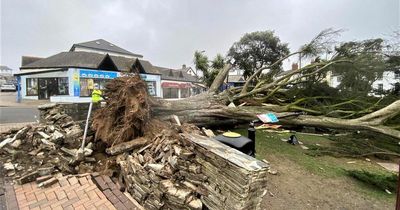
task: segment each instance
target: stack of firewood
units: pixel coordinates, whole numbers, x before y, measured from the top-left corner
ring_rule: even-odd
[[[150,144],[130,155],[120,156],[118,162],[121,168],[122,175],[129,191],[133,197],[147,209],[201,209],[205,205],[210,209],[259,209],[261,201],[266,192],[266,178],[268,165],[205,136],[184,134],[174,135],[163,132]]]
[[[164,132],[155,138],[152,143],[132,154],[121,158],[118,162],[121,168],[121,172],[127,186],[127,189],[133,197],[147,209],[159,209],[163,208],[178,209],[183,209],[187,208],[194,209],[202,209],[202,203],[199,197],[208,193],[201,184],[208,179],[202,172],[202,168],[195,160],[196,155],[193,152],[193,145],[181,136],[172,134],[167,132]]]
[[[252,157],[240,152],[237,150],[227,146],[210,138],[198,135],[192,135],[186,134],[185,137],[191,141],[195,147],[196,161],[201,165],[203,174],[208,177],[207,183],[203,185],[208,191],[208,196],[202,196],[201,199],[204,205],[211,209],[260,209],[260,205],[264,195],[266,194],[267,175],[269,166],[265,163],[257,160]]]

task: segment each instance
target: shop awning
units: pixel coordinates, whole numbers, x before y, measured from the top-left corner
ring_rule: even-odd
[[[166,88],[188,88],[192,87],[192,84],[190,83],[185,83],[169,82],[162,82],[161,87]]]

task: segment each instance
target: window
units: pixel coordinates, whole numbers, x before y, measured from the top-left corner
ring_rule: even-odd
[[[178,98],[178,90],[180,89],[176,88],[163,88],[163,98]]]
[[[64,78],[58,78],[58,95],[69,95],[69,87],[68,78],[66,77]]]
[[[108,79],[100,79],[84,78],[80,78],[80,96],[86,97],[90,97],[93,90],[95,84],[98,84],[100,90],[104,90],[106,85],[108,81],[111,81]]]
[[[91,79],[81,78],[80,81],[80,96],[90,96],[91,94],[91,90],[94,88],[89,86],[92,84],[93,84],[93,79]]]
[[[147,85],[148,94],[151,96],[156,96],[156,82],[154,81],[146,81]]]
[[[26,95],[29,96],[37,96],[38,94],[38,82],[37,78],[27,78],[26,81]]]
[[[378,84],[378,92],[382,93],[383,91],[383,84]]]
[[[400,79],[400,70],[396,70],[398,71],[395,71],[395,79]]]
[[[190,92],[189,88],[184,88],[180,89],[181,91],[181,98],[186,98],[190,96]]]
[[[394,93],[398,95],[400,94],[400,83],[398,82],[396,83],[395,84],[394,89]]]

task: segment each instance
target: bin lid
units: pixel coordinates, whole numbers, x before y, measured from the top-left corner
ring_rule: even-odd
[[[242,136],[238,133],[232,132],[226,132],[222,134],[223,136],[232,138],[236,138]]]
[[[220,142],[230,146],[234,148],[239,150],[247,145],[252,143],[252,140],[244,136],[234,137],[227,137],[223,135],[218,135],[214,137],[214,139]]]

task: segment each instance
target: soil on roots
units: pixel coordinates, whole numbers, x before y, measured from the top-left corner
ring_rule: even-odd
[[[106,106],[96,111],[93,121],[92,127],[96,132],[95,136],[97,140],[101,140],[109,146],[134,139],[137,137],[142,136],[145,132],[145,128],[149,121],[150,117],[150,106],[146,84],[142,81],[138,75],[134,77],[123,77],[117,78],[107,84],[104,93],[106,100]]]

